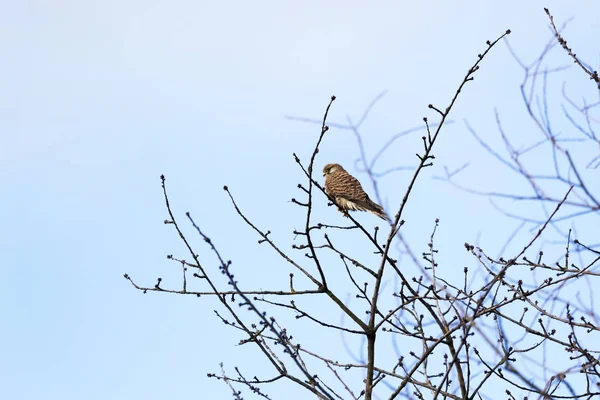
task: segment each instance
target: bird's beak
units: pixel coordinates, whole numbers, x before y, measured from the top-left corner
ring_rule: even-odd
[[[323,172],[323,176],[327,175],[325,174],[327,173]]]

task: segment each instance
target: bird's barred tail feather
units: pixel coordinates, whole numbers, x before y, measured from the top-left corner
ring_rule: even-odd
[[[391,220],[380,205],[376,203],[369,199],[369,205],[371,207],[367,210],[369,211],[381,218],[387,221],[391,221]]]

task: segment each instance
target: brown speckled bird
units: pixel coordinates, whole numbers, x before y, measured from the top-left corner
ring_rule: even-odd
[[[359,210],[360,211],[369,211],[381,218],[385,220],[390,220],[380,205],[371,200],[367,194],[363,189],[359,181],[351,175],[339,164],[332,163],[326,165],[323,169],[323,176],[325,176],[325,183],[324,188],[327,193],[334,201],[340,211],[346,214],[349,211]]]

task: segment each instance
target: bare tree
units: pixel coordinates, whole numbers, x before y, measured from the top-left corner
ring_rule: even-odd
[[[377,182],[380,177],[400,170],[413,172],[389,226],[369,230],[349,214],[345,225],[328,225],[314,220],[314,203],[332,201],[314,175],[320,146],[329,131],[327,117],[336,97],[332,96],[320,124],[321,128],[312,153],[303,161],[299,155],[293,155],[306,180],[297,187],[303,198],[291,200],[305,211],[301,229],[293,231],[300,240],[291,249],[250,219],[227,186],[223,187],[235,211],[258,236],[258,244],[272,249],[290,271],[288,288],[246,289],[235,279],[233,266],[188,212],[187,219],[219,263],[219,271],[211,269],[183,232],[170,203],[164,175],[161,180],[168,217],[164,224],[173,227],[188,250],[188,258],[167,256],[182,267],[182,286],[165,288],[159,278],[154,286],[139,285],[127,273],[125,277],[140,291],[216,297],[220,305],[216,315],[224,325],[240,332],[240,344],[253,346],[271,368],[271,375],[258,377],[266,369],[245,371],[236,367],[228,373],[222,364],[220,372],[207,375],[226,383],[237,400],[249,393],[269,399],[269,385],[281,381],[292,383],[287,393],[308,393],[320,399],[427,398],[475,399],[498,398],[498,388],[503,388],[508,398],[587,398],[600,394],[597,337],[600,324],[595,313],[593,290],[600,254],[596,245],[576,240],[573,227],[565,229],[566,224],[600,215],[600,205],[594,192],[598,185],[587,184],[582,170],[597,168],[599,156],[586,160],[573,156],[563,138],[553,132],[545,116],[536,114],[530,82],[551,73],[550,69],[540,74],[543,56],[558,42],[597,85],[599,75],[580,61],[550,20],[556,36],[533,66],[522,65],[526,76],[522,88],[524,103],[545,138],[526,148],[516,150],[497,122],[509,154],[508,158],[479,139],[484,149],[530,183],[534,196],[477,192],[458,182],[461,168],[444,176],[445,181],[484,196],[536,201],[545,211],[543,219],[520,218],[519,224],[534,224],[535,230],[525,239],[513,235],[509,240],[522,240],[517,251],[510,253],[506,246],[498,256],[493,256],[480,247],[465,242],[464,247],[476,263],[476,274],[464,268],[460,277],[448,275],[437,259],[436,231],[439,221],[434,222],[426,253],[414,251],[402,234],[406,210],[423,171],[433,165],[435,145],[457,100],[490,51],[511,32],[507,31],[479,53],[446,107],[428,106],[439,119],[433,125],[424,117],[422,144],[414,166],[403,166],[377,173],[376,160],[411,129],[394,136],[371,160],[365,154],[359,129],[375,100],[358,123],[342,126],[353,131],[361,152],[358,164],[368,176],[380,200]],[[599,145],[591,126],[597,122],[591,114],[598,103],[578,105],[564,94],[572,110],[564,110],[581,138]],[[546,159],[556,171],[552,178],[561,184],[546,190],[542,182],[548,178],[529,171],[524,158],[531,150],[548,144],[552,155]],[[348,345],[346,360],[339,360],[339,352],[309,348],[291,332],[300,324],[317,333],[325,343],[338,341],[340,333]],[[538,247],[544,237],[558,233],[563,252],[550,262]],[[331,306],[344,318],[335,323],[322,309]],[[360,240],[363,248],[346,246],[344,238],[351,236]],[[346,275],[331,278],[332,266],[342,267]],[[404,264],[416,265],[419,276],[409,276]],[[587,124],[577,124],[571,113],[575,110]],[[355,302],[344,298],[348,291],[354,294]],[[574,294],[586,291],[590,296],[574,298]]]

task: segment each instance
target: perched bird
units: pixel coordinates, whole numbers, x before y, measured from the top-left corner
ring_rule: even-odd
[[[324,188],[326,192],[334,201],[340,211],[346,214],[350,210],[369,211],[381,218],[385,220],[390,220],[380,205],[371,200],[367,194],[363,189],[359,181],[351,175],[339,164],[332,163],[326,165],[323,169],[323,175],[325,178],[325,183]]]

